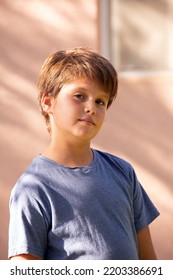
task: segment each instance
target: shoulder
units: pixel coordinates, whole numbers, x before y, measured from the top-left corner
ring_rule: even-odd
[[[134,184],[137,179],[135,171],[133,167],[129,162],[124,159],[112,154],[106,152],[98,151],[100,150],[95,150],[94,152],[96,155],[97,160],[100,165],[106,170],[111,170],[115,173],[121,178],[123,178],[128,181],[129,185]]]
[[[19,178],[12,190],[11,192],[11,196],[16,196],[20,195],[20,197],[24,196],[25,194],[30,195],[30,197],[34,196],[39,192],[42,190],[43,192],[44,186],[46,186],[47,185],[48,177],[46,173],[46,167],[44,162],[39,156],[35,158],[34,158],[30,165],[28,167]]]
[[[123,172],[130,174],[128,173],[134,170],[131,164],[127,161],[115,155],[105,152],[97,150],[94,150],[94,152],[96,155],[98,160],[103,162],[103,164],[106,163],[119,169]]]

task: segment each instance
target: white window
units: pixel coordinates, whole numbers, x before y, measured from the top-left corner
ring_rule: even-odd
[[[101,33],[103,37],[101,41],[103,52],[113,63],[119,71],[173,71],[173,1],[171,0],[100,0],[100,9],[106,20],[102,21]],[[106,22],[107,24],[107,30],[105,27]],[[102,44],[106,41],[105,46]],[[109,18],[110,24],[108,24],[108,20]],[[109,47],[108,44],[108,38],[109,40]]]

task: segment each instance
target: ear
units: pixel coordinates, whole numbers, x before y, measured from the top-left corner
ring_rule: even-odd
[[[47,113],[48,114],[52,112],[52,96],[51,98],[50,94],[46,93],[44,93],[41,99],[41,104],[43,111]]]

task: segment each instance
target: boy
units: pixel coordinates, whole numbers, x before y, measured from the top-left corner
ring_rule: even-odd
[[[11,193],[10,206],[9,251],[9,259],[55,259],[59,260],[74,259],[152,259],[156,258],[150,235],[149,225],[159,214],[140,184],[131,165],[118,157],[99,151],[90,148],[90,142],[99,131],[104,121],[107,110],[116,97],[118,81],[116,71],[109,61],[96,53],[86,48],[76,48],[65,51],[60,51],[48,57],[42,68],[38,84],[39,90],[39,102],[41,111],[45,118],[51,139],[50,144],[42,154],[37,156],[19,180]]]

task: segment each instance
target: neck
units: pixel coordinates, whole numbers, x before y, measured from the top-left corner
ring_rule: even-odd
[[[59,164],[71,167],[81,166],[85,166],[90,164],[93,159],[93,154],[90,147],[90,143],[83,144],[79,145],[79,143],[74,145],[67,142],[65,143],[58,143],[58,145],[52,141],[51,142],[50,144],[44,152],[43,155],[59,163]]]

